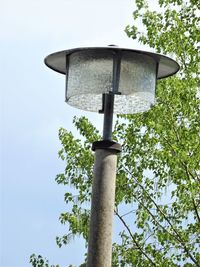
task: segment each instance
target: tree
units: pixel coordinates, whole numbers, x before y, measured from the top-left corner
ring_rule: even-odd
[[[123,151],[120,156],[118,163],[115,208],[115,215],[121,225],[121,229],[113,246],[113,261],[112,266],[154,266],[159,267],[200,266],[200,127],[200,94],[198,73],[200,32],[198,27],[200,2],[193,0],[158,0],[159,11],[152,10],[146,0],[135,0],[137,9],[133,12],[134,25],[126,26],[126,32],[129,37],[149,46],[159,53],[170,54],[179,62],[181,69],[177,76],[158,81],[157,88],[157,103],[150,111],[140,114],[118,116],[113,136],[115,140],[123,145]],[[99,133],[85,117],[74,118],[74,124],[82,136],[82,140],[75,139],[71,133],[62,128],[59,132],[59,136],[62,146],[59,157],[66,162],[65,172],[56,176],[57,183],[65,185],[68,190],[65,195],[65,201],[72,209],[60,215],[61,224],[69,224],[69,230],[66,235],[56,238],[57,244],[61,246],[70,242],[71,238],[78,235],[83,237],[87,247],[89,212],[90,214],[88,203],[91,197],[91,187],[93,171],[93,154],[91,150],[91,142],[101,139]],[[138,29],[135,25],[138,20],[143,23],[143,29]],[[32,260],[36,262],[37,257],[33,255]],[[73,192],[68,189],[69,187],[73,187]]]

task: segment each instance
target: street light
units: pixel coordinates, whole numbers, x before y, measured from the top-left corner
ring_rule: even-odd
[[[77,48],[58,52],[51,54],[45,58],[45,64],[50,68],[62,74],[66,75],[66,90],[65,99],[68,104],[80,109],[102,113],[104,114],[103,136],[103,140],[94,142],[92,148],[95,152],[94,176],[92,190],[92,200],[90,224],[87,267],[110,267],[112,255],[112,225],[114,209],[116,171],[117,161],[117,155],[121,150],[121,146],[112,140],[112,129],[113,113],[120,114],[130,114],[147,111],[155,102],[155,91],[157,79],[161,79],[175,74],[179,69],[177,62],[165,56],[149,52],[121,48],[114,46],[96,47]]]

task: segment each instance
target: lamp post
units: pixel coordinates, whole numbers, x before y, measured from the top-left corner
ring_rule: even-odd
[[[110,267],[112,256],[112,225],[114,209],[116,169],[117,163],[117,155],[121,150],[121,146],[112,140],[112,129],[113,113],[120,114],[129,114],[147,111],[155,103],[155,96],[156,80],[170,76],[176,73],[179,69],[177,62],[165,56],[149,52],[144,51],[120,48],[113,46],[107,47],[95,47],[77,48],[58,52],[51,54],[45,58],[45,64],[52,69],[66,76],[66,92],[65,99],[67,103],[75,107],[85,110],[98,112],[104,114],[103,135],[103,140],[94,142],[92,148],[95,153],[94,176],[92,190],[92,199],[90,223],[87,266],[90,267]]]

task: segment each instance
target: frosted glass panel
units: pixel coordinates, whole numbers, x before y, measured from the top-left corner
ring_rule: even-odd
[[[90,51],[89,52],[83,51],[73,53],[69,57],[69,66],[68,81],[66,85],[67,88],[66,99],[68,103],[79,108],[88,110],[97,111],[102,108],[102,94],[108,92],[112,90],[112,82],[113,60],[113,56],[112,52],[106,53],[103,51],[96,52]],[[100,102],[100,107],[98,106]]]
[[[131,95],[115,95],[114,102],[114,113],[117,114],[131,114],[135,113],[142,112],[149,110],[152,104],[149,100],[149,99],[153,96],[145,94],[143,96],[141,92],[138,96],[137,94]],[[67,103],[75,107],[89,111],[98,112],[102,109],[102,95],[98,94],[99,95],[92,94],[88,94],[86,95],[81,95],[79,96],[77,95],[70,98],[69,99]],[[153,104],[153,99],[152,102]]]
[[[143,55],[139,53],[129,52],[124,51],[122,55],[121,64],[120,78],[119,87],[119,91],[122,95],[116,95],[115,98],[114,113],[129,114],[146,111],[154,104],[155,100],[156,73],[156,61],[151,57],[147,55]]]
[[[102,95],[100,94],[94,95],[96,94],[89,94],[85,95],[81,94],[83,95],[76,95],[69,98],[67,102],[68,104],[73,106],[77,108],[89,111],[98,112],[101,110],[102,110]]]
[[[140,93],[141,94],[127,95],[115,95],[114,113],[117,114],[132,114],[142,112],[144,112],[150,109],[151,105],[152,105],[149,99],[151,97],[150,94],[148,99],[148,94],[144,94]],[[147,99],[149,100],[146,100]]]
[[[119,91],[123,94],[133,94],[136,92],[147,92],[154,93],[155,89],[156,75],[156,63],[154,59],[149,56],[135,53],[125,52],[124,51],[123,56],[121,62],[121,67],[120,80]]]
[[[68,56],[69,64],[68,81],[66,81],[66,99],[67,103],[78,108],[97,112],[102,109],[102,94],[112,92],[113,62],[113,52],[109,51],[95,51],[95,53],[91,51],[77,51]],[[155,94],[156,72],[156,63],[154,59],[147,55],[143,55],[139,53],[122,51],[120,74],[119,89],[120,95],[116,94],[115,96],[114,109],[114,113],[129,114],[148,110],[154,102]]]

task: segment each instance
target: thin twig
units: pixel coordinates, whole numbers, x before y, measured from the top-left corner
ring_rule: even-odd
[[[152,265],[156,267],[156,265],[152,260],[141,247],[140,245],[135,238],[132,233],[130,229],[122,217],[116,212],[115,213],[117,217],[118,217],[125,227],[129,233],[132,239],[136,246],[143,255],[150,261]]]

